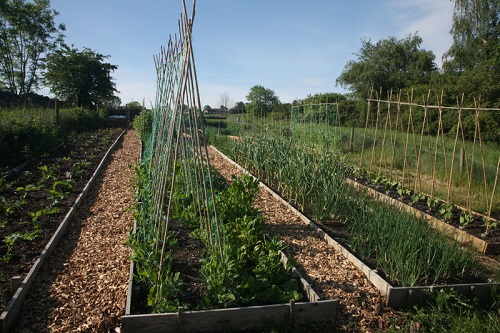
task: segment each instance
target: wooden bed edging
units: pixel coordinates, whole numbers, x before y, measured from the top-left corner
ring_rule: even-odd
[[[463,284],[445,285],[427,286],[405,287],[391,287],[389,290],[389,295],[387,298],[387,306],[395,308],[408,308],[415,304],[423,304],[427,295],[430,293],[435,293],[441,290],[453,290],[458,294],[470,299],[477,299],[483,301],[491,301],[492,295],[492,288],[494,285],[499,286],[500,284],[480,283],[473,284]]]
[[[300,292],[304,293],[309,302],[317,302],[321,300],[317,293],[314,290],[295,267],[292,267],[291,271],[292,277],[298,280],[299,284]],[[126,301],[125,314],[126,316],[131,315],[131,311],[132,297],[134,293],[133,277],[134,271],[134,261],[131,260],[130,263],[128,285],[127,297]],[[281,262],[285,267],[288,262],[288,259],[285,254],[281,251],[279,251],[281,258]],[[136,233],[136,224],[134,220],[134,227],[133,232]],[[138,315],[139,316],[149,316],[148,314]]]
[[[431,215],[419,210],[385,194],[347,178],[347,183],[357,189],[362,191],[366,191],[368,195],[382,202],[387,203],[396,207],[428,222],[432,227],[445,233],[451,238],[463,244],[468,244],[483,254],[500,254],[500,243],[490,243],[482,239],[472,235],[449,224]]]
[[[314,229],[327,244],[333,247],[355,266],[364,273],[369,280],[380,292],[386,299],[385,305],[397,309],[408,308],[415,304],[418,304],[422,302],[426,293],[433,292],[444,289],[450,290],[454,290],[458,293],[470,298],[476,298],[479,300],[487,300],[491,298],[491,290],[495,287],[500,287],[500,283],[483,283],[467,284],[445,285],[428,286],[406,287],[394,287],[379,275],[376,270],[372,270],[353,254],[339,243],[332,238],[313,222],[265,184],[260,181],[260,186],[268,191],[274,197],[279,200],[291,210],[307,225]],[[244,173],[254,176],[241,166],[232,160],[216,148],[212,146],[211,147],[216,151],[226,160],[240,169]]]
[[[12,327],[21,309],[22,304],[28,293],[35,279],[38,272],[49,256],[57,246],[63,237],[67,228],[86,195],[97,177],[102,170],[105,163],[128,129],[127,127],[119,136],[108,150],[97,167],[87,184],[79,195],[61,223],[41,253],[32,266],[29,272],[20,285],[0,316],[0,332],[7,333]]]
[[[173,333],[182,332],[215,332],[244,330],[275,325],[292,324],[299,324],[311,321],[320,321],[326,318],[335,318],[339,301],[333,300],[313,302],[296,302],[292,301],[288,304],[281,304],[262,306],[253,306],[247,307],[184,312],[181,306],[178,313],[142,315],[128,315],[122,317],[121,333],[152,333],[169,332]]]

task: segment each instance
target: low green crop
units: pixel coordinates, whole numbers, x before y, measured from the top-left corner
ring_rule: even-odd
[[[391,207],[372,202],[366,197],[346,184],[345,180],[349,172],[339,155],[318,153],[300,148],[299,144],[286,137],[277,136],[269,131],[263,131],[244,138],[222,148],[250,170],[265,177],[265,181],[279,190],[282,196],[318,221],[333,218],[348,222],[349,233],[346,240],[354,251],[364,260],[372,262],[373,267],[384,272],[393,283],[400,286],[410,286],[451,281],[456,282],[476,275],[477,258],[472,251],[462,248],[439,232],[430,228],[424,221]],[[444,204],[440,207],[443,218],[448,218],[452,207]],[[411,190],[398,185],[398,192],[402,195],[411,194]],[[389,182],[381,177],[377,181],[383,185]],[[432,199],[427,202],[433,208],[436,203]]]

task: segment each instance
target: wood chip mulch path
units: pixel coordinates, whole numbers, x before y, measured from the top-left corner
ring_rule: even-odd
[[[287,255],[294,258],[295,266],[318,294],[321,299],[338,299],[340,304],[337,318],[332,318],[334,330],[338,332],[369,332],[384,331],[392,320],[397,319],[398,315],[396,311],[383,306],[384,299],[363,273],[354,266],[340,253],[320,238],[317,233],[307,226],[287,207],[276,199],[268,192],[262,188],[255,201],[255,205],[266,217],[268,231],[270,235],[279,235],[287,247],[285,251]],[[225,179],[230,180],[232,175],[240,175],[241,171],[234,165],[223,158],[214,150],[210,148],[210,162]]]
[[[130,247],[125,242],[133,225],[133,218],[132,214],[133,198],[132,180],[134,171],[131,167],[139,159],[140,143],[134,130],[128,130],[120,144],[109,159],[107,167],[102,172],[82,205],[78,210],[64,238],[40,271],[23,305],[14,333],[41,332],[103,332],[114,331],[114,327],[118,326],[125,307],[129,268]]]

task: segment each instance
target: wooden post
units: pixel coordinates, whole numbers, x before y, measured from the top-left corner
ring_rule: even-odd
[[[355,126],[353,123],[351,130],[350,138],[349,149],[350,153],[353,153],[353,144],[354,136]]]
[[[182,316],[184,312],[184,307],[182,306],[178,306],[178,327],[181,332],[182,332],[183,328],[182,321]]]
[[[10,285],[10,295],[13,297],[20,285],[22,280],[21,276],[14,276],[11,278]]]
[[[465,164],[465,160],[466,156],[465,151],[465,147],[463,146],[461,150],[459,162],[459,166],[460,172],[462,175],[464,170]]]
[[[57,97],[55,100],[55,106],[56,122],[56,127],[59,127],[60,123],[60,118],[59,105]]]
[[[290,299],[289,304],[290,315],[289,320],[290,325],[294,325],[295,321],[295,301],[294,299]]]

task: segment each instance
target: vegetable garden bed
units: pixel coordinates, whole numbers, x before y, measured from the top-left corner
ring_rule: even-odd
[[[269,191],[273,196],[289,206],[301,219],[305,223],[315,229],[328,244],[334,247],[340,252],[365,274],[386,298],[385,305],[397,308],[403,308],[422,302],[426,292],[433,292],[442,289],[453,289],[460,293],[472,298],[473,297],[486,300],[491,294],[492,287],[500,285],[497,283],[470,283],[438,285],[403,287],[394,287],[388,282],[377,271],[370,268],[342,245],[336,241],[314,223],[278,195],[263,183],[260,184]],[[243,168],[227,157],[220,152],[217,152],[229,161],[243,170]]]
[[[6,307],[1,316],[1,326],[4,332],[11,326],[30,287],[39,269],[61,239],[72,217],[110,153],[125,132],[123,129],[108,129],[79,136],[66,144],[51,156],[44,157],[36,164],[28,165],[2,182],[2,226],[0,233],[4,246],[0,249],[2,257],[0,263],[2,283],[2,305]],[[21,286],[12,285],[10,281],[18,281]],[[15,295],[10,295],[11,289]],[[13,296],[8,305],[7,301]],[[25,222],[28,218],[31,222]]]
[[[175,313],[145,314],[133,314],[134,309],[133,305],[144,306],[144,302],[139,299],[141,294],[139,286],[134,286],[133,276],[134,272],[134,262],[131,262],[129,283],[125,316],[122,317],[122,324],[121,331],[125,333],[146,332],[152,333],[157,332],[205,332],[238,331],[277,326],[301,324],[313,321],[321,321],[337,317],[338,300],[321,300],[317,294],[296,269],[292,268],[292,275],[300,282],[301,292],[306,296],[306,301],[298,302],[292,300],[287,304],[281,304],[192,311],[185,311],[181,305]],[[193,277],[197,274],[189,266],[197,266],[197,257],[192,256],[193,252],[200,253],[191,246],[183,246],[184,254],[177,255],[174,264],[174,268],[182,269],[182,277],[187,285],[187,291],[184,295],[183,300],[194,301],[200,301],[203,294],[204,286],[200,286],[198,279]],[[282,264],[287,266],[287,257],[281,252]],[[187,260],[186,255],[192,259]]]
[[[180,220],[172,219],[169,224],[169,255],[161,284],[155,284],[156,266],[149,263],[154,254],[147,255],[146,251],[152,251],[144,237],[144,231],[137,233],[140,226],[144,229],[147,222],[143,220],[134,229],[134,233],[129,242],[134,250],[131,263],[126,313],[122,320],[122,332],[158,332],[168,330],[173,332],[190,331],[211,332],[223,330],[246,330],[261,327],[329,320],[336,317],[337,300],[321,300],[304,279],[288,262],[285,255],[280,251],[281,242],[275,238],[263,237],[263,220],[261,214],[249,206],[258,190],[257,183],[248,177],[234,180],[232,185],[217,194],[217,203],[220,208],[219,214],[225,217],[221,230],[225,233],[224,254],[229,257],[229,264],[212,271],[216,263],[207,248],[206,240],[203,236],[204,230],[188,219],[190,206],[184,206],[189,192],[184,192],[184,205],[174,204],[177,210],[173,211],[173,216],[179,216]],[[154,293],[162,286],[168,286],[168,291],[163,292],[159,300]],[[297,292],[297,284],[302,295],[307,295],[306,302]],[[145,204],[140,200],[137,207],[142,210]],[[282,304],[273,302],[286,299],[288,303]],[[138,193],[144,193],[140,181]],[[180,196],[176,190],[171,197]],[[283,269],[278,266],[281,257]],[[217,280],[225,276],[220,285]],[[142,217],[139,211],[135,216]]]
[[[464,244],[468,244],[477,249],[481,254],[500,254],[500,228],[492,228],[485,236],[485,230],[484,225],[480,222],[483,217],[476,215],[472,215],[472,220],[463,227],[460,226],[460,222],[461,210],[457,207],[450,206],[449,214],[452,214],[445,220],[437,217],[441,215],[438,211],[438,206],[447,205],[443,202],[439,205],[437,201],[432,208],[427,207],[422,202],[429,197],[422,196],[413,200],[409,194],[396,198],[397,193],[395,190],[387,191],[381,187],[375,186],[360,182],[347,179],[348,183],[358,189],[367,193],[372,197],[380,201],[397,207],[427,221],[432,227],[441,231],[447,234],[453,239]],[[496,226],[499,222],[492,218],[490,219]]]

